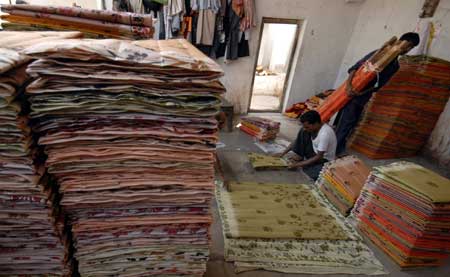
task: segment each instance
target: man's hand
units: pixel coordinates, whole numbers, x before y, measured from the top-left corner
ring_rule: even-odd
[[[288,165],[288,169],[291,169],[292,170],[300,168],[304,166],[303,162],[298,162],[296,163],[291,163]]]
[[[352,82],[353,78],[356,71],[354,70],[355,71],[351,71],[347,80],[345,89],[348,97],[352,97],[355,96],[354,87],[353,89]]]
[[[275,157],[280,158],[284,156],[286,154],[283,152],[279,153],[275,153],[271,156]]]

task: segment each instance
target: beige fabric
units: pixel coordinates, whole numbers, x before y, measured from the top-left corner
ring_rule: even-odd
[[[199,13],[198,17],[197,30],[197,36],[196,40],[197,44],[207,45],[211,45],[213,44],[214,34],[215,23],[216,17],[216,13],[212,10],[200,10]]]
[[[228,217],[229,229],[225,231],[227,236],[233,238],[282,238],[344,240],[348,238],[341,226],[336,222],[336,218],[332,215],[330,211],[323,207],[318,200],[305,185],[297,184],[266,184],[244,183],[230,184],[231,192],[224,192],[221,194],[223,206],[228,212]]]

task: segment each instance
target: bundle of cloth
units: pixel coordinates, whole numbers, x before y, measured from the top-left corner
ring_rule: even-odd
[[[79,265],[79,271],[82,276],[107,275],[148,276],[152,275],[203,276],[209,255],[209,230],[211,222],[210,203],[213,196],[215,144],[218,140],[218,127],[215,117],[220,107],[220,96],[225,90],[219,79],[223,73],[219,66],[184,40],[151,41],[86,40],[59,40],[53,43],[42,43],[28,48],[24,51],[35,60],[26,71],[36,79],[26,89],[31,108],[32,127],[48,156],[46,163],[49,172],[56,180],[62,194],[61,205],[66,214],[73,234],[75,257]]]
[[[390,256],[400,266],[406,268],[410,267],[437,266],[443,264],[448,257],[450,245],[450,180],[414,163],[406,162],[398,162],[385,166],[375,167],[363,189],[352,212],[361,231]]]
[[[261,141],[272,140],[276,138],[279,132],[280,128],[280,123],[269,119],[258,117],[247,116],[241,118],[239,129],[244,132],[250,135],[255,137]]]
[[[311,110],[316,110],[326,99],[329,95],[331,95],[334,90],[327,90],[323,92],[313,96],[305,101],[306,102],[299,102],[294,104],[289,108],[285,110],[284,115],[291,118],[298,118],[304,113]]]
[[[364,162],[354,156],[348,156],[326,163],[323,168],[316,183],[320,189],[328,199],[344,216],[348,215],[360,193],[362,188],[366,181],[370,173],[370,171],[364,163]]]
[[[25,71],[30,59],[11,49],[0,48],[0,223],[0,274],[7,276],[70,276],[72,269],[71,256],[69,251],[70,243],[64,225],[64,218],[58,207],[58,190],[54,183],[50,182],[42,162],[42,153],[37,148],[30,130],[27,108],[23,100],[23,90],[29,79]]]
[[[2,14],[0,18],[5,21],[2,25],[5,30],[19,30],[22,26],[27,29],[31,28],[42,28],[50,30],[72,30],[81,32],[92,35],[99,35],[110,38],[135,39],[145,39],[153,37],[153,19],[151,15],[103,10],[97,10],[85,9],[74,7],[62,7],[44,6],[23,4],[15,5],[6,5],[1,5],[1,11],[7,14]]]
[[[450,62],[439,59],[423,56],[404,56],[400,61],[400,69],[387,85],[375,94],[370,101],[361,121],[349,143],[351,148],[373,159],[385,159],[415,156],[426,143],[450,96]]]

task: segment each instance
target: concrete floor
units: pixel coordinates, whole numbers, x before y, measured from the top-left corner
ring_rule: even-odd
[[[280,183],[309,183],[311,182],[305,174],[301,172],[289,171],[267,171],[255,173],[249,164],[246,155],[247,152],[262,152],[254,143],[255,142],[253,138],[235,129],[233,132],[229,133],[224,132],[220,134],[221,140],[226,146],[218,150],[218,155],[227,179],[234,181],[244,181]],[[233,264],[224,261],[223,250],[223,240],[220,219],[214,202],[214,220],[211,232],[212,240],[210,261],[208,262],[207,271],[204,277],[229,277],[233,276],[246,277],[284,277],[307,276],[319,276],[321,275],[299,274],[286,274],[259,270],[235,274]],[[403,271],[387,256],[369,241],[366,241],[389,273],[387,276],[403,277],[412,276],[429,276],[433,277],[450,276],[450,260],[443,266],[436,268],[431,268]],[[291,120],[279,114],[259,114],[259,116],[268,117],[283,123],[279,136],[291,141],[295,139],[297,133],[300,127],[297,120]],[[434,163],[422,157],[414,157],[404,160],[409,160],[422,165],[450,178],[450,172],[446,169],[437,167]],[[359,157],[369,166],[374,166],[393,162],[395,160],[371,160],[355,152],[350,152]],[[322,275],[325,276],[356,276],[354,275],[344,275]]]

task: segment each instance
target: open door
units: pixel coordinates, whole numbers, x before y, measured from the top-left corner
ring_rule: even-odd
[[[293,58],[299,36],[301,20],[290,19],[263,18],[256,62],[255,64],[249,106],[249,112],[281,112],[286,92],[287,83],[288,77],[292,67]]]

